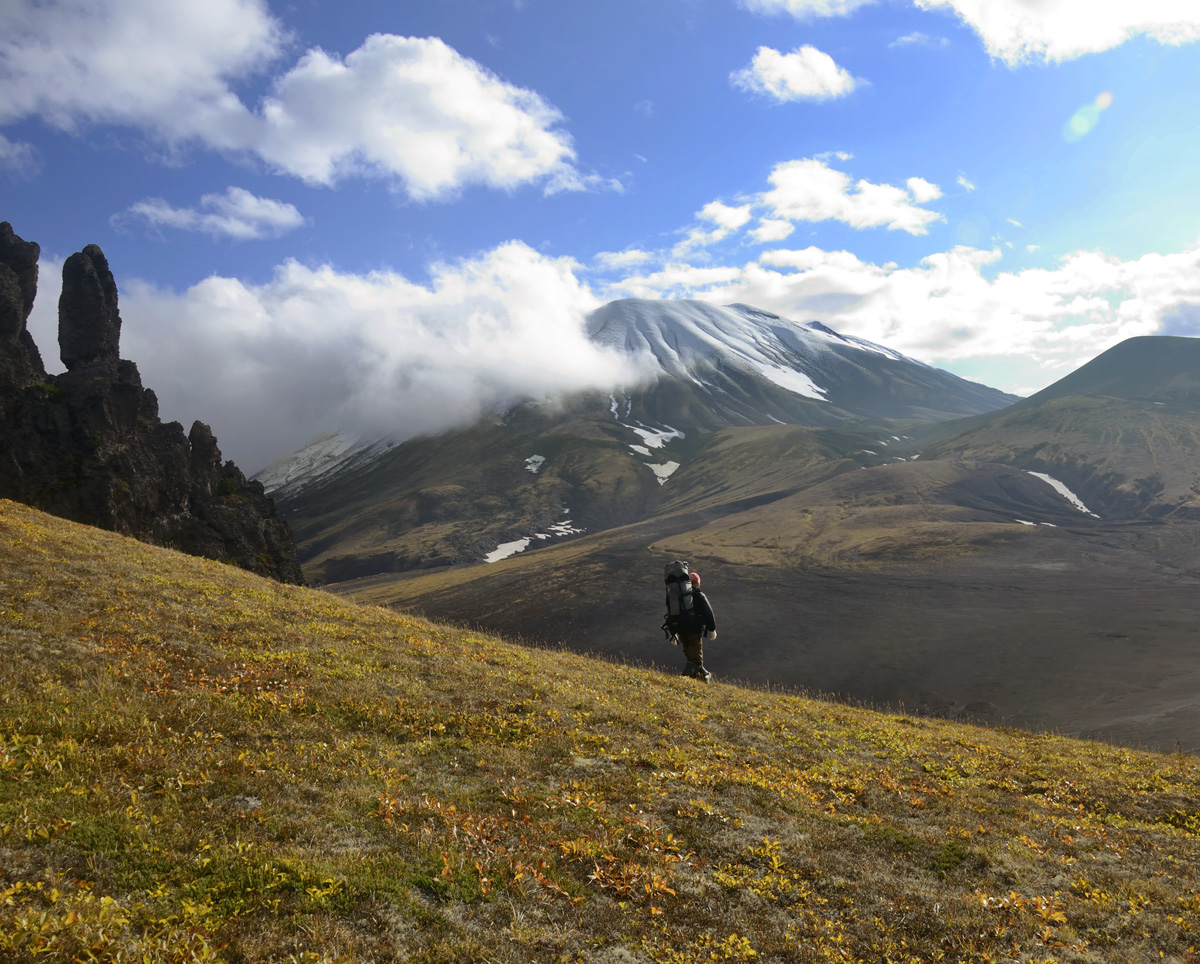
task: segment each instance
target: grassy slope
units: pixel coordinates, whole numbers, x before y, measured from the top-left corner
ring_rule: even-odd
[[[561,653],[535,651],[258,578],[0,502],[0,958],[84,959],[189,960],[220,960],[617,961],[1197,961],[1200,941],[1200,761],[1054,738],[896,717],[789,696],[701,684]]]

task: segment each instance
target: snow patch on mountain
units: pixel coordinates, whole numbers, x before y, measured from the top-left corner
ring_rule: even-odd
[[[299,451],[276,459],[253,477],[263,485],[266,492],[276,498],[291,495],[340,470],[361,453],[381,454],[394,444],[385,440],[367,441],[356,436],[340,432],[323,432],[317,434]]]
[[[1025,470],[1029,474],[1046,482],[1073,505],[1076,509],[1082,513],[1090,515],[1096,518],[1100,518],[1097,514],[1089,510],[1083,502],[1062,482],[1046,474]]]
[[[484,562],[490,564],[527,550],[534,540],[545,540],[584,533],[586,529],[574,526],[572,519],[568,518],[548,527],[548,531],[536,533],[532,535],[498,545],[496,549],[484,556]],[[570,516],[570,510],[563,508],[564,515]]]
[[[648,427],[639,422],[636,426],[621,423],[641,437],[645,446],[651,449],[661,448],[668,442],[675,438],[685,438],[685,433],[669,426],[659,429]]]
[[[534,454],[525,460],[526,464],[526,469],[536,475],[546,460],[544,456]]]
[[[501,544],[494,550],[483,557],[486,564],[497,562],[523,551],[531,544],[531,537],[526,537],[510,542]]]
[[[660,464],[650,463],[646,463],[658,478],[660,486],[664,484],[671,475],[680,467],[680,463],[672,461]]]

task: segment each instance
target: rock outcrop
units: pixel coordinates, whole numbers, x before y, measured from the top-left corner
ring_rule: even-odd
[[[116,366],[119,360],[120,320],[116,285],[106,259],[98,245],[91,244],[67,259],[63,267],[63,282],[59,305],[60,328],[59,333],[60,358],[70,372],[86,367],[102,367],[108,369]]]
[[[119,358],[120,315],[115,281],[100,247],[91,244],[66,260],[59,309],[59,351],[67,372],[49,376],[26,325],[36,295],[39,246],[16,237],[8,222],[0,222],[0,496],[27,503],[50,513],[191,553],[232,563],[288,583],[304,582],[291,533],[260,483],[248,480],[233,462],[224,461],[210,428],[197,420],[187,436],[178,422],[161,422],[155,393],[143,386],[135,363]]]

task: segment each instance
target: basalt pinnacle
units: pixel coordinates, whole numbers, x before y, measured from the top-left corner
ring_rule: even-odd
[[[232,461],[224,461],[209,426],[196,421],[189,440],[179,422],[161,422],[155,392],[143,387],[135,363],[119,358],[120,319],[116,284],[101,248],[91,244],[65,261],[59,311],[59,343],[66,374],[47,375],[26,324],[36,294],[38,245],[21,240],[5,221],[0,224],[0,497],[21,501],[60,516],[198,555],[227,561],[286,582],[304,582],[290,531],[260,483],[249,481]]]
[[[104,254],[96,244],[89,244],[83,250],[72,255],[64,262],[62,291],[59,301],[59,340],[61,360],[69,371],[95,366],[113,367],[119,359],[120,319],[116,284]]]

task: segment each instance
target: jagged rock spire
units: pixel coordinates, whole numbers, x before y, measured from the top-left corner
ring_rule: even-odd
[[[44,374],[41,358],[26,327],[37,289],[39,245],[16,236],[9,222],[0,222],[0,385],[22,385],[35,381]]]
[[[83,250],[72,255],[64,263],[62,292],[59,302],[59,340],[61,360],[69,371],[95,366],[112,367],[119,361],[120,319],[116,284],[102,250],[96,244],[89,244]]]

